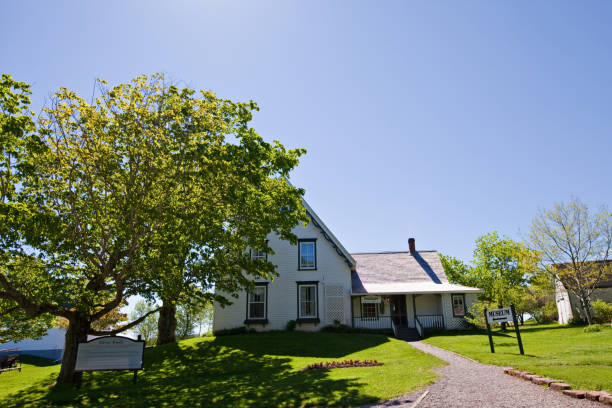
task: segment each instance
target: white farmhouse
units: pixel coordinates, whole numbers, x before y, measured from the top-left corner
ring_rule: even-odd
[[[401,252],[358,253],[350,254],[320,219],[308,204],[303,202],[311,221],[306,227],[298,226],[293,231],[299,240],[298,245],[292,245],[274,235],[269,236],[269,246],[274,249],[274,256],[251,250],[251,257],[264,257],[276,265],[279,276],[272,281],[257,281],[251,293],[242,293],[228,306],[214,305],[214,331],[245,327],[260,330],[283,330],[289,321],[295,321],[297,330],[318,330],[327,325],[342,324],[358,328],[380,330],[391,329],[397,337],[422,336],[423,328],[458,329],[466,327],[464,317],[480,289],[449,283],[437,251],[416,251],[414,238],[409,240],[409,251]]]

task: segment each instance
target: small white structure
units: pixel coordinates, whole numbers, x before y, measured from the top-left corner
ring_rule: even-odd
[[[273,234],[268,237],[268,245],[274,249],[274,255],[252,250],[251,257],[266,259],[276,265],[279,276],[272,281],[262,280],[255,283],[255,289],[250,293],[241,292],[231,305],[224,307],[214,303],[214,332],[245,326],[259,330],[283,330],[289,321],[294,320],[299,330],[318,330],[325,326],[338,323],[358,328],[375,329],[392,329],[397,333],[400,328],[415,329],[431,328],[458,329],[466,327],[464,318],[480,289],[449,283],[437,251],[416,251],[414,238],[409,240],[409,251],[362,253],[350,254],[305,201],[303,203],[311,220],[306,227],[298,226],[293,231],[299,240],[297,245],[292,245]]]
[[[579,299],[574,295],[570,294],[561,281],[555,279],[555,298],[557,306],[558,316],[558,322],[561,324],[568,324],[570,320],[575,317],[579,317],[584,320],[586,318],[583,315]],[[594,301],[599,299],[608,302],[612,302],[612,274],[609,274],[597,285],[591,296],[591,300]]]
[[[45,336],[38,340],[27,339],[17,342],[8,342],[0,345],[0,350],[19,348],[19,354],[31,355],[56,360],[61,360],[64,348],[66,329],[53,328],[48,330]]]

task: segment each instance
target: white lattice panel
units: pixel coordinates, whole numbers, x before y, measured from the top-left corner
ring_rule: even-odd
[[[326,312],[326,320],[328,324],[333,324],[336,320],[342,323],[344,322],[344,295],[342,286],[330,285],[325,286]]]

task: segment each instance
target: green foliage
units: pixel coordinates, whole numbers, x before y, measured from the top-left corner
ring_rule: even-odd
[[[321,329],[322,332],[335,333],[349,333],[372,334],[381,334],[393,336],[393,333],[391,329],[384,329],[374,330],[370,329],[356,328],[346,325],[341,324],[335,325],[327,325]]]
[[[14,304],[12,301],[9,306],[2,306],[7,303],[0,298],[0,311],[10,311],[10,313],[4,312],[0,318],[0,344],[5,342],[12,341],[17,342],[26,339],[38,339],[45,335],[49,328],[53,327],[56,322],[56,317],[49,314],[44,314],[32,319],[21,309],[14,309]]]
[[[535,308],[532,313],[533,318],[538,324],[542,324],[551,323],[558,319],[558,314],[557,305],[554,300],[548,300],[543,306]]]
[[[471,305],[469,309],[469,313],[466,314],[465,319],[468,323],[474,327],[482,328],[486,328],[486,322],[484,316],[484,308],[493,309],[497,308],[497,305],[482,299],[475,302]]]
[[[193,296],[200,287],[202,298],[227,303],[238,290],[250,287],[254,278],[267,278],[276,274],[272,263],[251,260],[246,254],[249,246],[268,250],[265,237],[272,232],[294,243],[293,227],[307,220],[301,201],[304,190],[291,186],[286,180],[305,150],[287,150],[280,142],[267,143],[248,125],[257,106],[254,102],[238,103],[218,98],[212,93],[167,85],[163,75],[157,74],[108,88],[105,81],[99,81],[99,96],[90,103],[64,87],[54,94],[49,107],[43,109],[35,130],[26,115],[28,87],[3,76],[0,91],[2,137],[0,141],[2,197],[0,204],[0,296],[4,301],[0,314],[23,311],[30,319],[49,314],[66,318],[69,322],[67,349],[72,351],[87,334],[106,334],[94,329],[91,324],[115,309],[129,296],[139,294],[148,298],[156,295],[173,303]],[[72,381],[73,352],[67,352],[59,382]],[[123,325],[112,332],[128,329],[131,325]]]
[[[440,254],[440,258],[449,282],[472,287],[479,287],[479,282],[476,275],[473,270],[473,267],[454,257],[449,255]]]
[[[177,307],[177,336],[180,338],[186,338],[193,334],[197,328],[198,336],[201,335],[202,326],[206,327],[210,327],[212,324],[213,310],[212,305],[209,301],[204,303],[198,302],[191,302],[182,304]]]
[[[157,313],[152,313],[139,323],[132,328],[133,332],[142,336],[143,340],[145,340],[147,344],[153,344],[157,328],[157,321],[158,317]],[[156,309],[156,305],[147,302],[143,299],[141,299],[136,302],[133,312],[129,318],[134,321],[148,313]]]
[[[577,316],[570,318],[568,321],[567,326],[574,327],[578,327],[583,326],[587,324],[586,321],[579,316]]]
[[[137,386],[132,385],[130,372],[108,372],[86,373],[82,387],[50,387],[49,375],[32,376],[30,384],[20,384],[18,389],[5,387],[5,374],[2,374],[3,385],[0,389],[0,406],[8,408],[30,406],[40,407],[59,406],[118,407],[122,408],[160,406],[267,407],[276,406],[298,407],[305,406],[359,406],[377,402],[413,392],[433,382],[439,376],[431,370],[445,364],[441,360],[417,350],[405,342],[381,335],[288,332],[278,332],[210,338],[194,338],[145,350],[143,371],[139,373]],[[346,359],[361,360],[378,360],[383,366],[301,371],[303,367],[315,362]]]
[[[27,312],[17,304],[14,298],[8,296],[9,282],[5,279],[7,268],[15,252],[15,242],[19,240],[19,235],[6,227],[19,221],[22,208],[13,203],[19,183],[19,170],[26,147],[31,142],[30,133],[34,127],[31,114],[29,110],[30,98],[30,85],[14,80],[10,75],[2,74],[0,78],[0,343],[8,341],[18,341],[30,338],[38,338],[44,335],[55,321],[54,317],[47,313],[36,314]],[[28,274],[32,272],[25,270],[21,273]]]
[[[228,329],[224,329],[213,332],[215,336],[226,336],[230,335],[247,334],[248,332],[247,328],[243,326],[240,327],[239,327]]]
[[[594,325],[589,325],[583,328],[583,331],[586,333],[600,332],[602,328],[601,325],[597,324],[592,324]]]
[[[296,326],[296,321],[294,320],[289,320],[286,324],[285,330],[290,332],[295,330]]]
[[[608,303],[600,299],[599,299],[594,302],[593,301],[591,305],[593,309],[594,313],[595,320],[600,323],[606,323],[608,324],[612,323],[612,302]]]
[[[517,369],[531,372],[546,377],[563,380],[571,385],[573,389],[604,390],[612,393],[612,328],[602,327],[600,332],[585,333],[582,327],[567,327],[556,324],[546,325],[535,325],[527,324],[520,329],[526,355],[520,355],[514,331],[493,330],[493,339],[495,346],[495,354],[490,352],[486,331],[460,332],[446,332],[423,340],[427,343],[453,351],[476,360],[482,363],[513,367]]]
[[[441,260],[446,273],[451,282],[468,286],[481,288],[484,292],[479,295],[481,302],[479,306],[481,313],[486,304],[490,308],[494,308],[507,306],[512,302],[516,304],[518,313],[522,313],[528,305],[524,299],[528,276],[535,272],[536,254],[526,248],[524,244],[516,242],[508,238],[500,236],[496,231],[482,236],[477,239],[472,264],[467,264],[451,256],[441,254]],[[479,314],[474,312],[473,324],[479,325],[481,319]]]
[[[474,251],[474,273],[480,286],[484,291],[481,297],[486,300],[497,303],[499,307],[506,306],[510,303],[512,295],[510,290],[526,285],[526,275],[531,272],[529,260],[531,260],[533,255],[522,243],[515,242],[508,238],[502,238],[496,231],[479,237],[476,241],[476,247]]]

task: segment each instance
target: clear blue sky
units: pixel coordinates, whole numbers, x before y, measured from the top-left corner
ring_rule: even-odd
[[[51,92],[64,85],[86,96],[91,95],[93,79],[100,76],[113,83],[124,82],[141,73],[163,72],[192,87],[211,89],[223,98],[257,101],[261,108],[253,125],[266,140],[278,139],[290,147],[305,147],[309,151],[292,177],[293,183],[307,189],[307,200],[350,251],[407,249],[407,237],[414,236],[419,249],[435,249],[469,260],[476,237],[493,229],[518,239],[525,233],[538,208],[545,208],[576,195],[593,209],[612,200],[612,114],[612,2],[398,1],[280,1],[194,1],[2,2],[0,70],[33,85],[35,107],[40,107]]]

